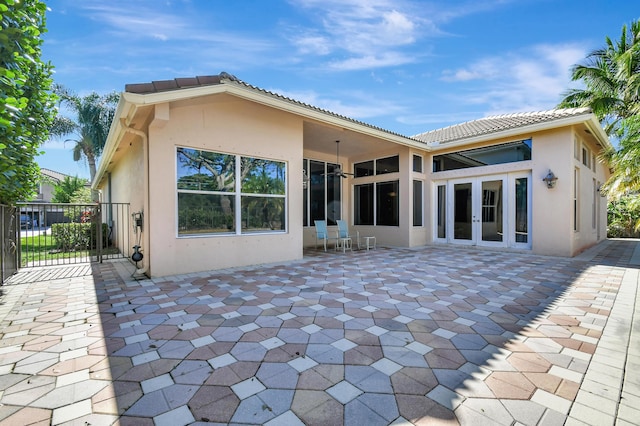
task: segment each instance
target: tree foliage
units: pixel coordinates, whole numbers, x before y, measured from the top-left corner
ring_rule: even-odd
[[[11,203],[21,199],[28,199],[35,193],[39,179],[39,168],[34,158],[39,154],[39,147],[48,139],[49,131],[55,115],[55,96],[50,92],[52,65],[41,60],[41,34],[46,31],[45,20],[46,5],[40,0],[0,0],[0,17],[1,21],[0,40],[0,203]]]
[[[567,91],[564,95],[564,99],[560,102],[560,107],[589,107],[604,125],[607,133],[611,134],[619,129],[621,121],[636,115],[640,114],[640,20],[632,22],[629,26],[623,24],[620,39],[616,40],[606,37],[605,46],[590,53],[582,63],[574,65],[572,69],[572,81],[582,81],[585,87]]]
[[[640,199],[635,196],[623,196],[616,200],[612,200],[609,204],[608,211],[608,237],[617,238],[636,238],[640,237]]]
[[[76,117],[72,118],[59,115],[53,124],[52,134],[60,137],[71,136],[66,140],[74,142],[73,153],[74,161],[86,160],[92,183],[97,171],[96,165],[106,143],[111,123],[115,114],[115,110],[120,96],[115,92],[102,95],[93,92],[85,96],[79,96],[60,85],[54,85],[54,91],[60,99],[61,105],[69,109]]]
[[[91,196],[90,191],[86,185],[87,180],[76,177],[66,176],[62,181],[58,182],[54,185],[54,194],[52,198],[52,202],[59,203],[87,203],[91,202]]]
[[[590,107],[603,124],[607,134],[615,136],[619,142],[617,148],[606,151],[601,155],[607,162],[612,172],[610,177],[601,189],[609,196],[608,211],[608,237],[637,237],[640,229],[640,135],[640,19],[623,26],[619,40],[605,39],[605,46],[589,54],[584,62],[573,67],[572,79],[583,83],[586,88],[570,90],[565,95],[560,107]]]

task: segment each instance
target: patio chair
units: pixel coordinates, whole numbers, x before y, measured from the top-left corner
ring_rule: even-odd
[[[347,222],[343,220],[337,220],[338,231],[337,234],[336,250],[342,248],[344,252],[347,249],[352,249],[352,237],[349,233],[348,226]]]
[[[334,237],[330,237],[327,229],[327,225],[326,221],[322,220],[314,220],[316,236],[316,248],[317,250],[319,240],[323,241],[324,250],[327,251],[327,242],[330,240],[337,239]]]

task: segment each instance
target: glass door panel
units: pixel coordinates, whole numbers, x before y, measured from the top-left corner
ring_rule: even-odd
[[[516,243],[529,243],[528,222],[529,222],[528,215],[528,202],[529,198],[528,191],[528,179],[526,176],[521,178],[515,178],[515,234],[514,239]]]
[[[446,185],[437,185],[437,199],[436,203],[437,213],[436,215],[437,219],[437,232],[436,234],[438,239],[445,239],[447,236],[446,228],[447,230],[447,198],[446,200],[447,189]]]
[[[454,200],[453,222],[454,226],[453,235],[454,240],[473,240],[473,212],[472,191],[473,187],[471,182],[453,184]]]
[[[503,193],[503,180],[488,180],[482,181],[481,206],[482,213],[481,228],[482,241],[495,242],[503,242],[504,238],[503,225],[504,216],[503,209],[504,194]]]

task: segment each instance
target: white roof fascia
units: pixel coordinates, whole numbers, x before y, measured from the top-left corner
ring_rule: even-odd
[[[548,121],[509,129],[502,131],[459,139],[453,142],[435,143],[430,143],[429,146],[432,150],[437,151],[457,147],[504,138],[521,135],[524,133],[532,133],[576,124],[593,122],[593,120],[597,121],[592,113],[586,114]],[[606,135],[598,123],[596,127],[601,128],[597,135],[604,136],[605,143],[610,144]]]
[[[101,180],[108,166],[111,161],[121,139],[123,135],[123,131],[121,123],[115,118],[122,116],[127,117],[133,108],[135,112],[136,107],[127,101],[123,93],[122,93],[114,115],[114,118],[111,124],[106,143],[100,158],[98,168],[93,182],[91,182],[91,188],[96,191],[97,185]]]
[[[592,116],[590,120],[585,123],[594,136],[602,145],[603,149],[613,149],[613,144],[595,115],[591,114]]]

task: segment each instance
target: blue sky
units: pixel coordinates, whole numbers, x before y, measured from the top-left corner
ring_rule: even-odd
[[[43,58],[55,66],[54,80],[79,94],[121,92],[126,84],[227,72],[250,84],[408,136],[441,127],[490,115],[555,108],[566,88],[572,87],[569,69],[591,51],[604,46],[606,36],[618,40],[623,25],[640,18],[635,2],[626,0],[314,0],[50,0],[47,18],[48,32],[44,35]],[[72,143],[56,140],[43,145],[44,155],[36,158],[40,166],[75,176],[89,177],[86,164],[72,162]]]

